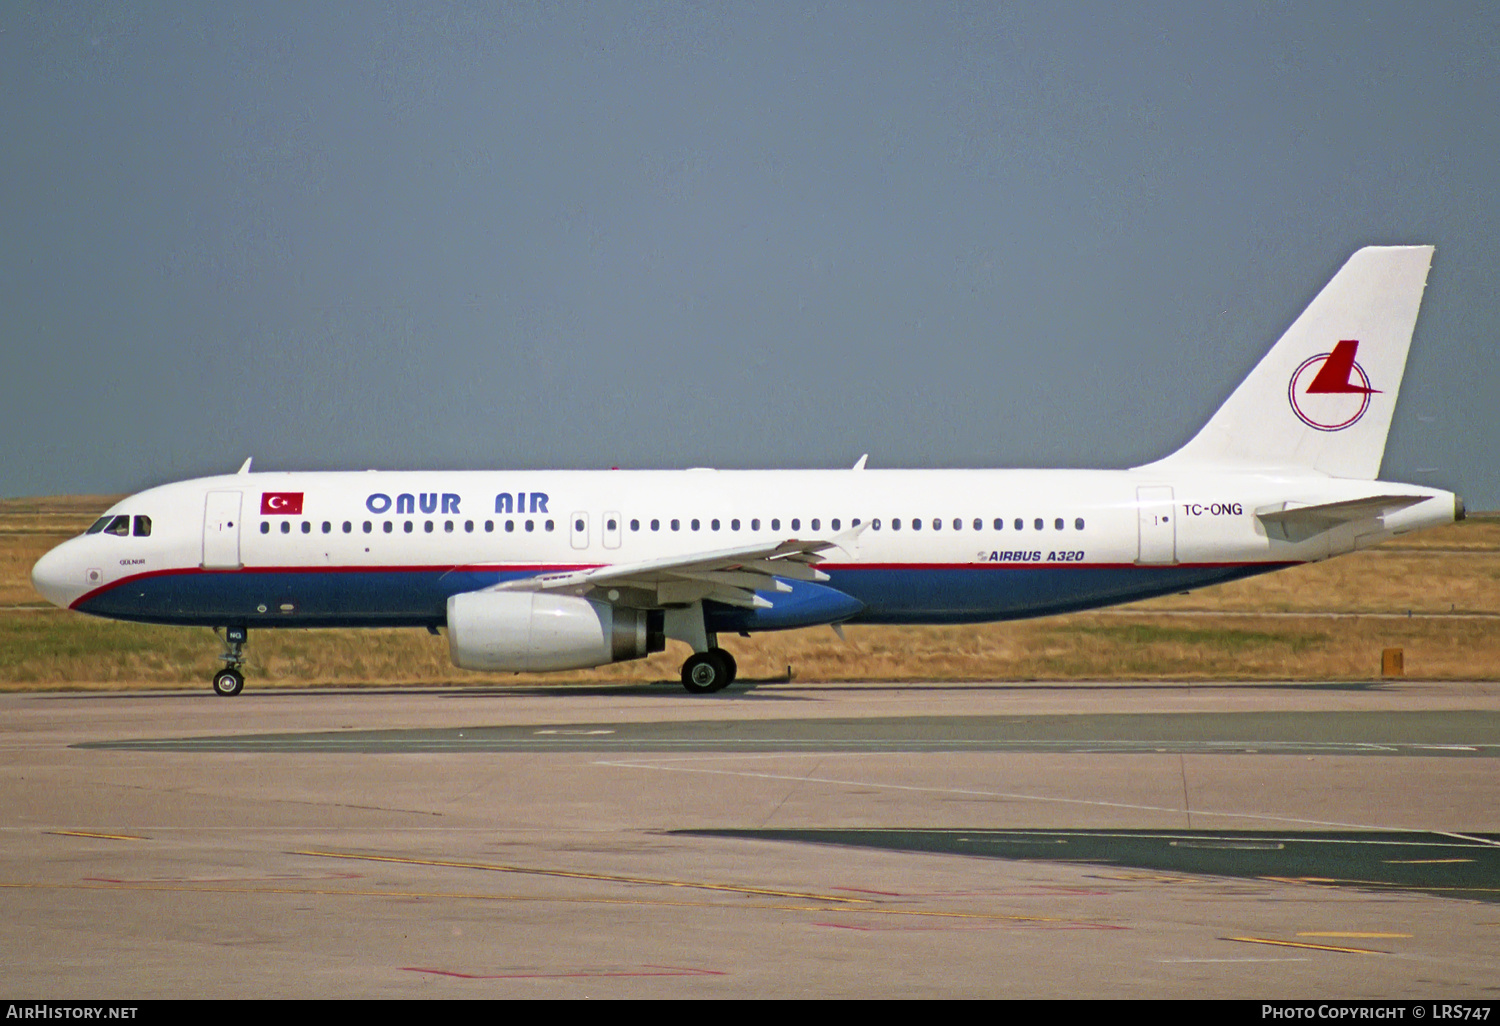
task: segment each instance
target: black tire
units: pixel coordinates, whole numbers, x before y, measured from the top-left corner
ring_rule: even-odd
[[[222,697],[232,697],[237,695],[243,690],[244,678],[240,672],[234,669],[224,669],[215,674],[212,681],[214,693]]]
[[[729,682],[729,675],[726,665],[714,649],[708,652],[695,654],[686,660],[682,669],[682,682],[687,691],[694,694],[712,693],[723,689]]]
[[[727,674],[726,686],[733,683],[737,677],[737,665],[736,661],[730,652],[721,648],[717,648],[710,650],[717,655],[725,667]]]

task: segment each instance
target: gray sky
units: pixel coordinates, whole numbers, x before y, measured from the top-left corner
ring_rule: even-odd
[[[0,354],[0,496],[117,491],[235,468],[253,454],[257,468],[845,466],[869,451],[871,466],[1124,466],[1162,456],[1189,438],[1350,253],[1365,243],[1435,243],[1437,253],[1382,476],[1458,489],[1474,508],[1500,508],[1500,383],[1492,339],[1499,316],[1500,7],[1488,4],[1016,4],[180,4],[11,3],[0,6]]]

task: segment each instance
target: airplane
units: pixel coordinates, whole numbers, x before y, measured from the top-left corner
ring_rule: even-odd
[[[689,693],[717,692],[736,679],[736,660],[718,643],[721,635],[842,624],[964,624],[1067,613],[1192,589],[1330,558],[1409,532],[1464,519],[1464,502],[1451,491],[1376,480],[1434,250],[1430,245],[1358,249],[1189,443],[1157,462],[1122,470],[869,470],[864,461],[840,470],[252,472],[249,460],[235,473],[154,487],[116,503],[86,531],[43,555],[31,572],[35,589],[59,607],[118,620],[215,628],[226,644],[212,690],[225,697],[242,692],[244,646],[251,629],[393,627],[446,629],[452,662],[481,671],[542,672],[587,668],[648,656],[673,639],[691,647],[680,676]]]

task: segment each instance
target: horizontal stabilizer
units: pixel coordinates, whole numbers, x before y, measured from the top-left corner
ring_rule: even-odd
[[[1387,495],[1338,502],[1263,511],[1257,511],[1257,518],[1270,523],[1292,523],[1329,525],[1379,517],[1411,506],[1426,500],[1429,496]]]
[[[1418,495],[1383,495],[1338,502],[1304,506],[1297,506],[1289,504],[1257,510],[1256,515],[1266,526],[1268,534],[1289,541],[1300,541],[1342,524],[1375,519],[1425,501],[1429,497]]]

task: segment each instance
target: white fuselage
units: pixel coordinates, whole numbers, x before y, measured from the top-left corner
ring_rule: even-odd
[[[448,596],[543,572],[633,563],[790,539],[835,539],[862,525],[820,564],[832,587],[858,601],[859,611],[838,620],[897,623],[963,622],[1031,616],[1116,603],[1327,558],[1406,532],[1455,520],[1456,496],[1438,489],[1292,473],[1165,472],[1143,468],[1129,471],[1042,470],[608,471],[257,473],[199,479],[150,489],[119,502],[106,516],[148,517],[150,535],[97,532],[67,541],[37,563],[36,587],[55,604],[122,620],[220,626],[441,625]],[[1406,508],[1307,532],[1279,532],[1256,514],[1395,494],[1414,499]],[[776,615],[724,609],[710,628],[755,630],[804,625]]]

